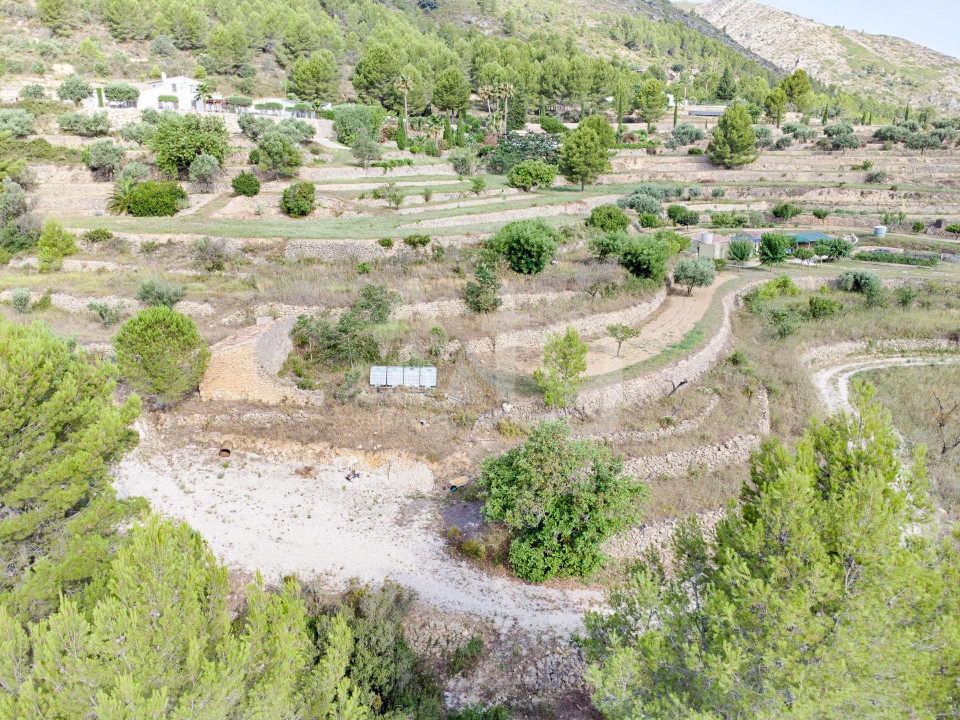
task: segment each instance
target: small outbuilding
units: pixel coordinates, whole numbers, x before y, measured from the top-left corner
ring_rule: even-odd
[[[704,231],[694,234],[691,238],[691,252],[695,254],[698,258],[715,259],[722,259],[726,257],[727,252],[731,239],[729,236],[721,235],[708,231]]]

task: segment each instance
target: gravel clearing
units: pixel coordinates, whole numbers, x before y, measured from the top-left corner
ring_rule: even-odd
[[[569,635],[581,628],[583,612],[606,606],[600,591],[535,586],[485,573],[450,555],[434,528],[434,505],[425,498],[438,491],[430,469],[422,463],[400,460],[364,460],[361,453],[339,455],[329,451],[310,460],[316,463],[307,470],[305,457],[298,462],[235,451],[226,467],[213,450],[193,447],[163,448],[147,440],[120,463],[115,472],[115,485],[120,496],[144,496],[158,511],[186,522],[203,535],[215,553],[233,568],[260,572],[272,583],[292,573],[305,578],[319,577],[332,588],[345,588],[351,577],[375,584],[389,578],[416,591],[422,601],[440,609],[514,623],[526,629]],[[356,468],[361,475],[351,482],[344,478],[349,469]],[[147,435],[143,421],[138,423],[142,438]]]

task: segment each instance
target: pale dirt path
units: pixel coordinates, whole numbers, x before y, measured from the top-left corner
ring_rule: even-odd
[[[815,371],[812,375],[813,382],[827,411],[832,413],[840,410],[853,411],[850,401],[850,387],[854,376],[863,372],[894,367],[913,366],[918,367],[935,365],[960,363],[960,358],[952,358],[913,356],[893,356],[877,358],[863,358]]]
[[[292,573],[306,579],[321,577],[327,585],[342,590],[353,577],[374,584],[389,578],[416,591],[421,600],[441,610],[471,614],[536,631],[568,635],[581,628],[584,611],[605,607],[602,593],[593,590],[540,587],[485,573],[450,555],[432,526],[434,505],[422,499],[437,491],[431,471],[421,463],[396,460],[370,469],[355,455],[329,456],[306,477],[295,471],[311,461],[291,462],[235,451],[226,468],[213,449],[170,448],[146,441],[115,468],[115,486],[121,496],[144,496],[158,511],[186,522],[203,535],[217,556],[234,568],[262,572],[266,580],[275,582]],[[343,476],[351,466],[360,469],[360,477],[348,483]]]
[[[588,345],[586,376],[600,375],[627,367],[659,354],[669,346],[678,342],[700,321],[713,302],[720,286],[737,275],[731,273],[719,274],[711,287],[697,289],[690,297],[681,289],[667,296],[658,309],[640,325],[640,335],[624,343],[618,358],[617,344],[604,328],[599,332],[581,337]],[[501,370],[531,373],[542,364],[542,347],[521,346],[496,350],[497,369]],[[490,361],[490,352],[483,355],[485,361]]]

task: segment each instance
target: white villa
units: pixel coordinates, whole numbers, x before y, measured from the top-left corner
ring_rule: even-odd
[[[162,109],[185,110],[194,109],[196,105],[195,98],[197,88],[202,82],[182,75],[168,78],[164,72],[159,80],[149,82],[146,88],[140,93],[137,103],[137,109],[142,110],[147,108]],[[176,97],[176,101],[168,99]]]

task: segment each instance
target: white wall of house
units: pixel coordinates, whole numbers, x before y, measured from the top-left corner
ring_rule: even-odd
[[[178,100],[175,109],[188,110],[193,108],[197,88],[201,81],[182,76],[168,77],[164,76],[159,80],[148,83],[147,88],[141,91],[136,107],[140,110],[148,108],[161,109],[170,105],[161,105],[159,98],[163,96],[176,96]]]

